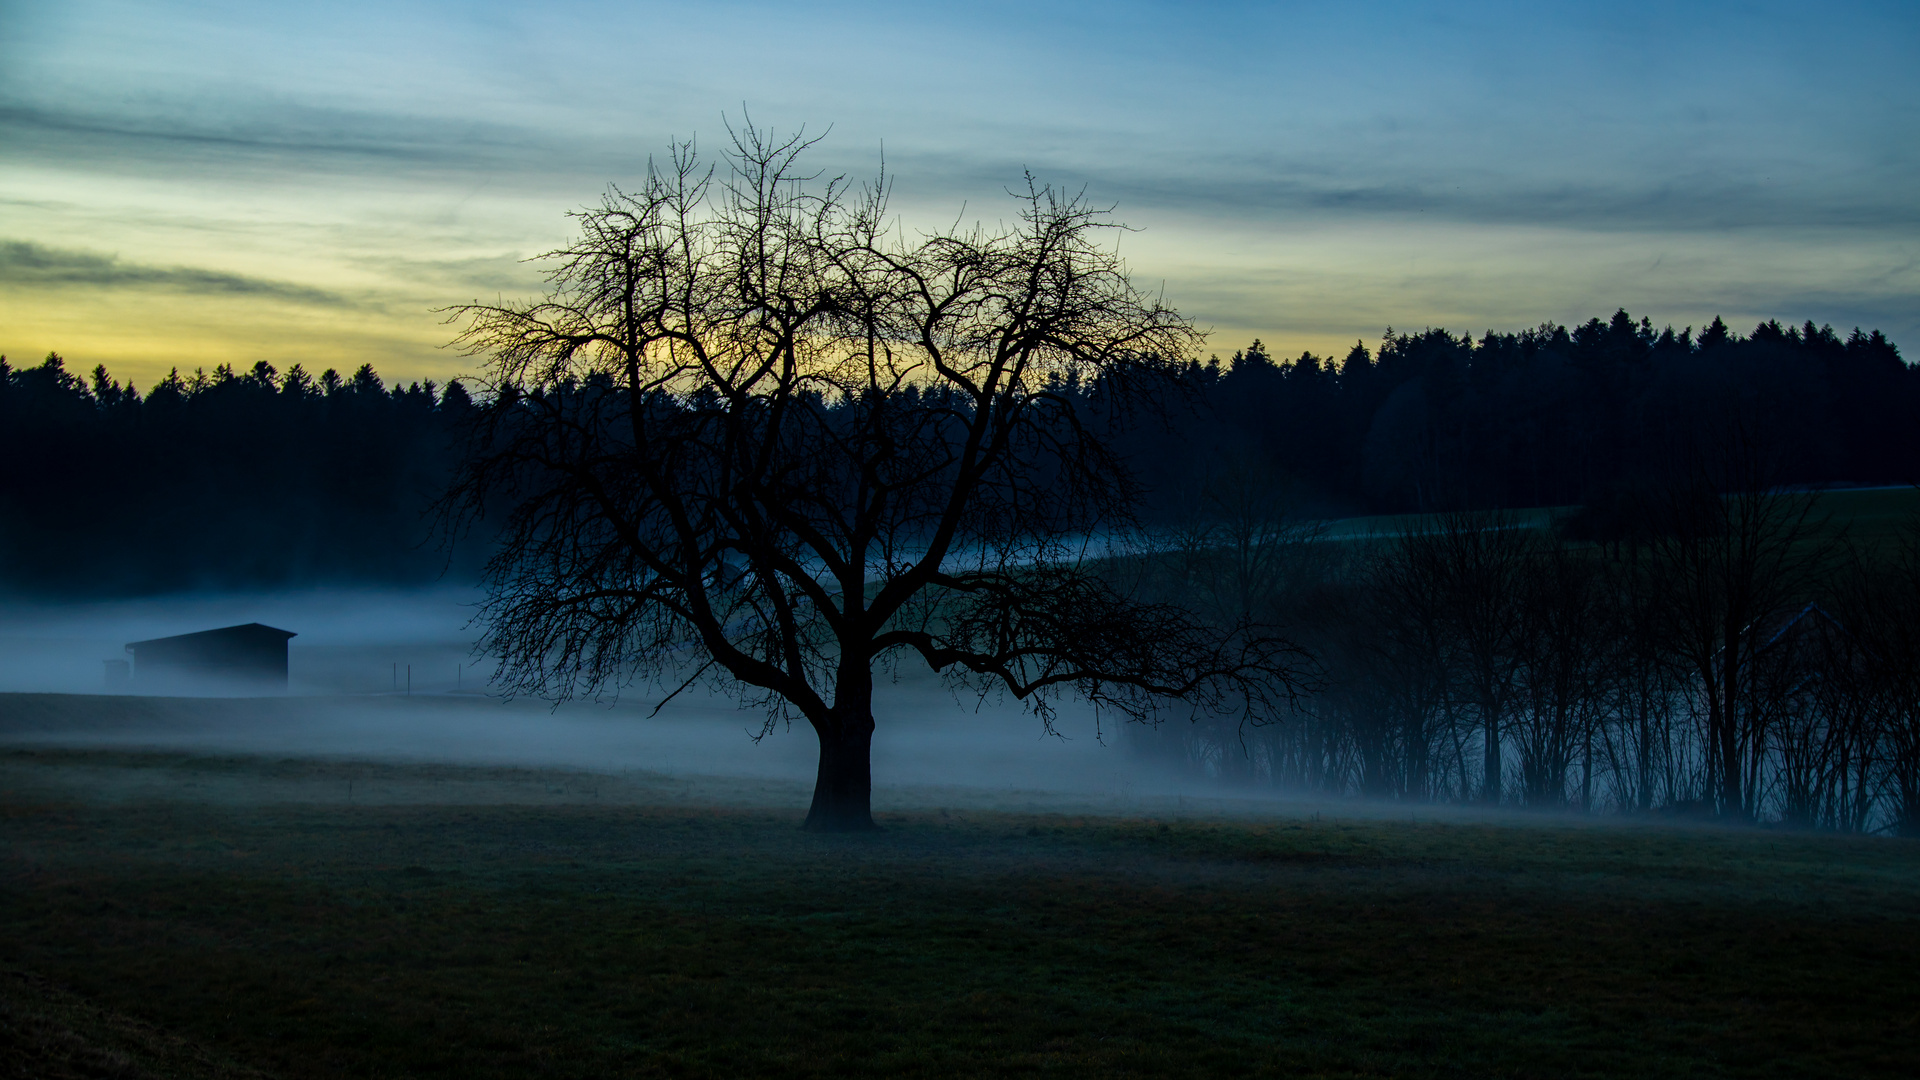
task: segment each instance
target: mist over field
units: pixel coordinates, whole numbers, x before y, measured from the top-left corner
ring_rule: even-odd
[[[727,797],[803,804],[818,761],[817,741],[804,722],[776,729],[756,742],[764,714],[696,684],[652,715],[664,692],[643,685],[597,701],[506,700],[486,684],[492,662],[474,655],[476,592],[446,588],[414,591],[330,590],[195,595],[57,604],[10,603],[0,610],[0,692],[12,695],[0,709],[0,746],[114,748],[582,770],[600,774],[642,773],[777,784],[772,788],[735,785]],[[1218,799],[1222,792],[1139,759],[1112,717],[1100,729],[1090,708],[1061,701],[1053,736],[1015,701],[952,692],[923,668],[879,684],[873,773],[883,804],[1066,805],[1124,810],[1179,797]],[[289,692],[284,696],[235,696],[215,689],[197,696],[107,692],[102,660],[123,658],[129,641],[256,621],[297,633],[289,643]]]
[[[405,689],[394,684],[391,664],[414,665],[414,690],[431,693],[457,689],[460,665],[473,666],[472,643],[478,632],[468,628],[481,595],[476,590],[447,587],[398,591],[367,588],[308,589],[273,592],[218,592],[168,594],[128,599],[10,599],[0,606],[0,692],[99,693],[103,690],[103,660],[126,660],[126,643],[257,621],[296,633],[289,646],[289,691],[295,695],[379,693]],[[477,675],[466,688],[482,689],[485,675]]]

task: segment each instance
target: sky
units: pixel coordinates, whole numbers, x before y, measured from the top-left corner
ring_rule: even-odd
[[[391,379],[447,378],[475,370],[436,308],[540,292],[539,255],[569,238],[568,212],[639,176],[677,138],[719,151],[729,123],[824,133],[815,164],[861,177],[885,162],[903,225],[1007,219],[1023,169],[1109,205],[1134,230],[1116,238],[1136,278],[1211,332],[1207,349],[1227,356],[1258,336],[1278,355],[1338,354],[1389,329],[1508,330],[1628,311],[1677,328],[1723,316],[1739,330],[1767,318],[1883,329],[1912,357],[1920,342],[1920,5],[1905,3],[1011,3],[867,4],[316,1],[304,4],[0,0],[0,349],[17,365],[58,349],[77,370],[101,363],[145,387],[173,366],[375,367]]]

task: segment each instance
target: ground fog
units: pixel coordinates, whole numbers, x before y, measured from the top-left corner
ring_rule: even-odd
[[[764,712],[697,685],[662,703],[663,688],[639,685],[594,701],[506,700],[487,684],[492,663],[474,652],[476,593],[444,589],[407,593],[352,591],[210,595],[62,605],[8,605],[0,619],[0,746],[108,748],[531,768],[740,781],[700,790],[726,791],[728,799],[804,804],[817,762],[817,742],[803,722],[763,732]],[[994,805],[1025,809],[1227,809],[1275,804],[1273,797],[1232,799],[1200,778],[1178,775],[1132,752],[1116,722],[1070,702],[1060,702],[1051,733],[1015,700],[951,690],[924,668],[883,678],[876,694],[875,805]],[[296,632],[289,645],[289,692],[284,697],[166,696],[107,691],[102,660],[122,658],[128,641],[256,621]]]

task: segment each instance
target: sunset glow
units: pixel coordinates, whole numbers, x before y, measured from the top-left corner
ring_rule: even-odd
[[[1213,332],[1208,348],[1228,354],[1258,335],[1278,354],[1336,353],[1391,326],[1477,332],[1628,311],[1677,326],[1776,318],[1881,328],[1909,353],[1920,341],[1920,200],[1915,194],[1918,19],[1903,5],[1412,5],[838,5],[828,13],[771,5],[329,3],[293,11],[258,4],[85,2],[0,7],[0,348],[18,364],[57,349],[81,370],[100,362],[146,386],[170,368],[260,361],[440,378],[468,370],[436,308],[539,289],[538,267],[523,261],[566,238],[566,214],[612,183],[631,185],[673,138],[723,145],[726,121],[831,132],[815,156],[858,177],[885,162],[906,227],[1010,214],[1002,191],[1026,170],[1116,205],[1133,271]]]

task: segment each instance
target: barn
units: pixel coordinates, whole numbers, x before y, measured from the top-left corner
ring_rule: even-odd
[[[128,643],[124,648],[132,657],[132,683],[140,689],[204,690],[284,692],[288,684],[288,641],[296,633],[254,623]]]

